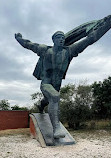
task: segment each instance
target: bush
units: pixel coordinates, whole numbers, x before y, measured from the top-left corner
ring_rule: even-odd
[[[60,93],[61,98],[60,105],[60,111],[61,120],[63,123],[67,123],[69,127],[75,129],[79,129],[81,125],[81,123],[88,119],[90,119],[91,113],[92,97],[91,86],[85,85],[81,85],[77,86],[69,84],[61,88]]]

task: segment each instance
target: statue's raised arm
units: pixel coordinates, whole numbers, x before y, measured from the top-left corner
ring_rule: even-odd
[[[65,44],[66,46],[70,46],[72,54],[72,57],[77,56],[77,54],[81,53],[82,51],[90,45],[94,43],[100,39],[111,27],[111,15],[108,16],[100,20],[94,21],[81,25],[78,27],[65,34]],[[87,37],[79,42],[76,41],[78,41],[84,37]],[[78,42],[75,44],[73,43]]]
[[[108,16],[102,19],[93,21],[86,23],[83,24],[73,29],[65,34],[65,45],[68,46],[78,41],[83,38],[88,36],[89,34],[95,30],[96,31],[101,30],[101,38],[111,27],[111,15],[108,15]]]
[[[43,53],[46,49],[47,51],[47,46],[43,44],[33,43],[29,40],[25,39],[22,38],[22,34],[18,33],[16,35],[15,33],[15,38],[19,43],[20,45],[27,49],[31,50],[39,56],[43,55]]]

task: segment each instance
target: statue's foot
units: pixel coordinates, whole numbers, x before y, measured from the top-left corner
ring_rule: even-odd
[[[60,138],[64,138],[65,137],[65,133],[62,131],[60,127],[57,127],[54,132],[54,138],[56,139]]]

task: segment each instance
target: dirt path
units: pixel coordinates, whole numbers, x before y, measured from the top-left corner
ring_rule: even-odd
[[[41,148],[39,143],[34,139],[31,139],[29,133],[29,129],[24,129],[26,130],[15,130],[15,132],[11,130],[8,130],[8,132],[4,131],[0,132],[0,158],[111,158],[111,132],[105,131],[103,130],[99,131],[83,132],[79,131],[71,132],[72,135],[74,135],[74,137],[77,143],[75,144],[77,145],[54,147]]]

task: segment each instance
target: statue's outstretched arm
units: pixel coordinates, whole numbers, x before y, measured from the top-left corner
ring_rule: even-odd
[[[22,35],[20,33],[16,33],[18,34],[15,34],[15,38],[19,43],[21,45],[25,48],[29,49],[36,53],[37,53],[37,48],[39,45],[40,44],[33,43],[30,41],[22,38]]]
[[[16,33],[18,34],[15,34],[15,38],[19,43],[21,45],[25,48],[30,49],[31,50],[39,56],[41,56],[43,53],[47,48],[47,46],[45,45],[41,45],[36,43],[32,43],[32,42],[26,39],[23,39],[21,34],[20,33]]]
[[[75,44],[70,45],[72,57],[77,56],[77,54],[81,53],[82,51],[90,45],[91,45],[100,39],[111,27],[111,15],[107,17],[103,19],[103,20],[100,24],[96,26],[92,29],[90,30],[87,37],[81,41]]]
[[[73,44],[69,46],[71,51],[71,58],[76,57],[77,57],[79,53],[80,53],[86,48],[90,45],[90,37],[86,37],[85,39],[75,44]]]

